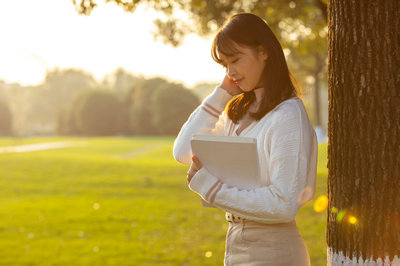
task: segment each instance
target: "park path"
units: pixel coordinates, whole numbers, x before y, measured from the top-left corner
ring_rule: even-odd
[[[85,143],[79,142],[48,142],[44,143],[28,144],[24,145],[12,146],[0,147],[0,154],[5,153],[11,153],[28,152],[45,150],[62,148],[74,146],[80,146],[85,145]]]
[[[165,146],[162,144],[156,144],[152,145],[144,146],[144,147],[133,150],[127,153],[121,154],[120,157],[127,159],[140,155],[153,151],[162,147],[163,146]]]
[[[29,152],[45,150],[63,148],[75,146],[83,146],[87,144],[84,142],[48,142],[42,143],[31,144],[12,146],[0,147],[0,154],[11,153]],[[117,157],[127,159],[147,153],[158,149],[163,147],[163,144],[153,144],[155,145],[150,145],[139,148],[126,153],[121,154]]]

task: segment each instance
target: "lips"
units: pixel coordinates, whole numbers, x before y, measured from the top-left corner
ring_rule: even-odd
[[[234,80],[234,83],[237,85],[241,84],[239,83],[245,78],[241,78],[241,79]]]

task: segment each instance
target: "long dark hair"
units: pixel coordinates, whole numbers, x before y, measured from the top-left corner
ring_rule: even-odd
[[[239,44],[254,48],[262,45],[268,56],[262,76],[264,87],[264,95],[259,108],[255,113],[250,113],[251,116],[257,120],[261,119],[265,115],[283,101],[295,96],[301,97],[301,90],[294,78],[289,71],[281,45],[265,21],[256,15],[249,13],[239,13],[230,17],[218,31],[213,40],[211,52],[213,60],[222,65],[223,63],[219,57],[218,52],[227,55],[232,55],[238,52],[234,44]],[[229,118],[236,123],[243,117],[249,107],[255,100],[255,95],[253,91],[245,92],[234,98],[227,104],[226,111]]]

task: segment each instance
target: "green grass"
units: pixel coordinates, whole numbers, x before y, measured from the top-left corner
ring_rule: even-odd
[[[34,152],[0,154],[0,265],[223,265],[225,236],[228,225],[224,217],[224,211],[218,209],[202,208],[198,196],[187,188],[186,179],[187,166],[179,165],[172,157],[173,138],[117,138],[110,138],[0,138],[0,147],[4,146],[57,141],[85,142],[87,146],[81,146]],[[313,209],[313,202],[320,195],[326,195],[326,145],[320,145],[316,198],[301,208],[296,220],[309,251],[313,265],[326,265],[326,246],[325,239],[326,211],[317,214]],[[209,259],[204,254],[211,250],[212,255]]]

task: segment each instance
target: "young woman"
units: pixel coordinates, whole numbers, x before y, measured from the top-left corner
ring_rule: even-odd
[[[226,68],[226,75],[221,83],[202,103],[191,115],[182,128],[174,144],[174,156],[177,161],[186,164],[191,164],[187,177],[189,188],[198,194],[206,201],[226,211],[226,218],[229,222],[229,227],[227,232],[224,265],[291,265],[310,265],[308,252],[294,220],[298,209],[313,197],[315,186],[317,158],[317,139],[306,112],[300,94],[291,78],[281,46],[267,24],[258,16],[248,13],[239,13],[229,18],[219,30],[212,43],[212,58]],[[255,189],[245,190],[223,183],[204,168],[198,158],[191,153],[190,140],[193,134],[213,134],[256,138],[262,182],[263,185]]]

